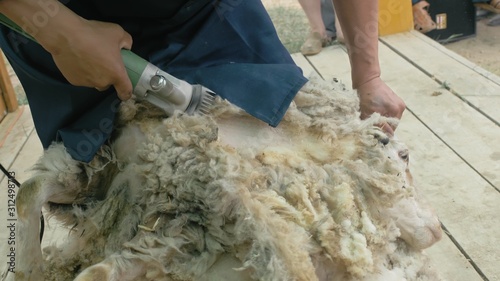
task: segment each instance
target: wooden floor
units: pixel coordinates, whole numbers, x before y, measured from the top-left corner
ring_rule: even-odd
[[[384,81],[404,99],[408,107],[397,131],[397,136],[410,146],[412,171],[417,185],[422,194],[438,213],[447,234],[441,242],[426,251],[444,279],[451,281],[500,280],[500,78],[471,63],[417,32],[411,32],[384,37],[380,41],[380,56]],[[0,162],[10,170],[15,172],[21,182],[30,176],[27,170],[42,153],[41,146],[36,136],[28,107],[24,107],[9,116],[0,125]],[[342,46],[334,45],[315,56],[305,57],[297,53],[292,56],[307,74],[315,72],[325,79],[338,78],[350,86],[350,72],[347,54]],[[7,181],[0,174],[0,221],[7,226]],[[2,230],[0,236],[0,263],[3,267],[8,248],[6,240],[8,233]]]
[[[500,78],[484,70],[417,32],[410,32],[380,38],[379,52],[382,68],[382,79],[406,101],[407,109],[395,134],[410,147],[412,172],[420,192],[436,210],[447,234],[441,242],[426,251],[430,256],[443,277],[450,281],[500,280]],[[307,57],[295,53],[293,57],[306,73],[315,72],[325,79],[337,78],[344,81],[347,86],[351,84],[348,56],[343,46],[335,45],[325,49],[318,55]]]

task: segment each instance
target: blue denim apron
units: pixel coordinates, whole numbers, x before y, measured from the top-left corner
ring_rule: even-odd
[[[307,81],[279,40],[272,24],[260,0],[206,0],[190,1],[169,19],[158,18],[150,20],[99,14],[99,10],[83,6],[85,1],[68,1],[68,6],[84,18],[118,23],[134,37],[133,51],[174,76],[194,84],[202,84],[257,118],[273,126],[278,125],[297,92]],[[69,85],[55,65],[50,55],[42,47],[19,36],[3,27],[0,36],[0,46],[11,63],[26,92],[37,132],[45,149],[54,141],[62,142],[74,159],[86,162],[90,161],[98,149],[110,136],[119,101],[113,89],[103,93],[90,88]]]

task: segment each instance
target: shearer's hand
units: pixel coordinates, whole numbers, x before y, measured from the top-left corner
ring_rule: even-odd
[[[85,86],[103,90],[113,86],[122,100],[130,98],[132,91],[132,84],[126,72],[120,52],[122,48],[130,49],[132,45],[132,37],[117,24],[86,20],[77,15],[57,0],[0,0],[0,12],[21,26],[32,36],[51,54],[57,66],[68,81],[72,84],[78,86]],[[43,24],[37,24],[29,20],[39,17],[41,12],[48,20]]]
[[[82,24],[78,31],[78,35],[70,37],[51,53],[56,64],[66,79],[72,84],[78,86],[82,86],[93,87],[102,92],[113,85],[120,99],[125,100],[131,97],[132,91],[132,84],[126,72],[120,51],[123,48],[130,49],[132,44],[132,37],[118,25],[109,23],[94,21],[89,21],[82,19]]]
[[[378,54],[378,1],[356,0],[333,0],[337,14],[345,39],[350,61],[352,82],[353,88],[358,90],[360,98],[361,118],[366,118],[374,112],[378,112],[383,116],[401,118],[402,114],[405,109],[405,104],[380,78],[381,73]],[[389,134],[393,135],[395,128],[391,127],[387,124],[381,124],[382,129]]]
[[[357,88],[360,101],[361,118],[364,119],[370,116],[372,113],[377,112],[384,116],[389,117],[401,118],[406,106],[403,100],[398,96],[378,77],[377,77],[361,85]],[[393,135],[396,128],[392,127],[388,124],[382,124],[381,126],[383,130],[391,135]]]

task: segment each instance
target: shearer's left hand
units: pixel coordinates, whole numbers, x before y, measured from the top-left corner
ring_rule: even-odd
[[[361,119],[364,119],[369,117],[372,113],[377,112],[383,116],[401,119],[406,106],[404,102],[399,96],[394,93],[392,89],[387,86],[386,83],[381,80],[379,76],[361,85],[357,89],[360,100]],[[381,125],[382,129],[388,134],[393,135],[396,127],[386,123]]]

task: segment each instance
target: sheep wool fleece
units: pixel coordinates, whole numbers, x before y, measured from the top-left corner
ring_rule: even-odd
[[[342,91],[343,85],[312,80],[301,90],[278,128],[273,128],[263,124],[226,101],[219,99],[210,115],[205,117],[180,115],[164,119],[163,113],[147,105],[130,101],[122,104],[119,116],[117,137],[111,146],[104,146],[89,165],[71,159],[60,144],[52,146],[36,166],[34,179],[41,178],[39,190],[50,189],[74,190],[78,195],[72,205],[48,204],[48,212],[71,228],[66,244],[45,248],[43,264],[45,280],[72,280],[76,275],[113,266],[113,280],[170,280],[182,280],[363,281],[416,281],[441,280],[429,266],[426,256],[400,238],[403,229],[398,226],[398,220],[385,212],[402,200],[416,198],[416,189],[405,178],[405,167],[400,165],[397,155],[388,157],[384,152],[400,145],[395,139],[384,145],[374,137],[373,126],[382,120],[379,115],[363,121],[359,119],[358,100],[356,94]],[[227,256],[236,261],[218,274],[245,273],[249,279],[207,277],[220,260]],[[256,130],[249,135],[230,133],[245,125]]]

